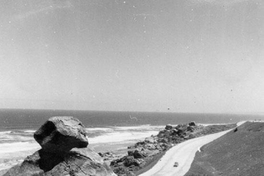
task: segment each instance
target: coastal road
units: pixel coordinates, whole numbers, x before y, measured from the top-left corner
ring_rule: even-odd
[[[178,176],[182,176],[187,173],[195,156],[195,153],[200,150],[200,147],[220,137],[225,134],[232,130],[229,130],[225,131],[200,137],[192,139],[186,141],[176,145],[166,152],[166,154],[162,157],[158,163],[149,170],[146,172],[140,175],[141,176],[173,176],[177,175]],[[175,162],[178,162],[178,167],[173,167],[173,166]],[[239,126],[245,122],[240,122],[236,125]]]

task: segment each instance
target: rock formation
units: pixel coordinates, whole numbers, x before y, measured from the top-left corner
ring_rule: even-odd
[[[77,119],[72,117],[52,117],[34,133],[34,137],[35,139],[40,145],[44,151],[48,151],[49,153],[66,152],[70,151],[73,148],[84,148],[88,146],[88,141],[84,127],[81,122]]]
[[[4,176],[55,176],[78,176],[116,176],[111,169],[103,160],[99,155],[88,148],[88,141],[86,133],[84,127],[81,122],[77,119],[72,117],[52,117],[34,133],[35,140],[39,143],[42,148],[26,158],[22,163],[11,168]]]

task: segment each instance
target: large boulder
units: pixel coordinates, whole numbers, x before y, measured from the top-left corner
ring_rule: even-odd
[[[170,130],[174,127],[170,124],[167,124],[165,127],[166,130]]]
[[[8,171],[4,176],[12,176],[16,175],[17,176],[68,176],[72,175],[85,176],[89,175],[98,176],[116,176],[108,165],[104,163],[102,158],[96,153],[87,148],[82,149],[73,149],[69,152],[64,154],[63,156],[58,154],[51,153],[47,153],[42,150],[40,150],[29,156],[24,160],[22,164],[15,166]]]
[[[82,148],[87,147],[88,143],[88,141],[86,133],[83,125],[77,118],[71,117],[66,117],[52,117],[35,132],[34,135],[35,140],[39,143],[44,151],[47,151],[51,153],[63,152],[67,152],[76,147],[77,148]]]
[[[189,126],[196,126],[196,123],[193,121],[189,123]]]

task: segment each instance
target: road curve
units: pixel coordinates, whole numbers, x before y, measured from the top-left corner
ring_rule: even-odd
[[[229,130],[225,131],[200,137],[192,139],[186,141],[176,145],[166,152],[166,154],[162,157],[158,163],[149,170],[146,172],[140,175],[141,176],[173,176],[177,175],[178,176],[182,176],[187,173],[195,156],[195,153],[200,150],[200,147],[220,137],[225,134],[232,130]],[[173,167],[173,166],[175,162],[178,162],[178,167]],[[240,122],[236,124],[239,126],[245,122]]]

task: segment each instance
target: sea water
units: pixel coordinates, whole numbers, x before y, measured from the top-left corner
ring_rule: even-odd
[[[178,113],[173,113],[169,112],[165,113],[155,112],[122,112],[100,111],[73,111],[51,110],[34,110],[2,109],[0,112],[0,171],[8,168],[22,161],[27,156],[40,149],[40,147],[33,137],[33,133],[49,118],[53,116],[73,116],[78,118],[85,125],[87,134],[88,134],[89,146],[97,152],[103,152],[115,149],[116,150],[126,147],[149,136],[157,134],[167,124],[176,124],[187,123],[191,121],[204,124],[225,123],[231,123],[243,120],[261,119],[263,117],[258,115],[210,114]]]

